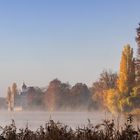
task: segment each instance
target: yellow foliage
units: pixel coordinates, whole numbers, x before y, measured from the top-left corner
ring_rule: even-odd
[[[106,97],[105,102],[107,107],[110,112],[115,113],[117,110],[118,112],[118,91],[114,89],[110,89],[106,91]]]
[[[134,85],[135,75],[134,59],[133,58],[133,49],[129,46],[131,45],[126,45],[123,50],[120,64],[120,69],[118,81],[117,84],[118,82],[118,88],[121,93],[129,94],[128,93],[130,92]]]
[[[11,98],[11,91],[10,87],[8,87],[7,92],[7,102],[10,102]]]
[[[12,88],[12,94],[16,95],[18,91],[17,90],[17,84],[15,83],[13,83]]]
[[[121,112],[129,112],[131,109],[132,105],[133,104],[129,101],[130,97],[125,97],[127,98],[122,98],[119,100],[119,104],[118,107],[119,107]]]

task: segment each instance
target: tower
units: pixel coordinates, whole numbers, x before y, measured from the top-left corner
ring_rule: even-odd
[[[23,82],[22,88],[22,92],[25,92],[27,89],[27,87],[25,83]]]

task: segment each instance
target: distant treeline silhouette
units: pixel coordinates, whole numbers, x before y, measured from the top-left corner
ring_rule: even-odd
[[[9,89],[8,92],[7,101],[8,99],[9,104],[13,104],[12,107],[15,106],[22,106],[24,110],[25,109],[44,109],[49,111],[62,110],[76,110],[81,108],[82,109],[89,109],[92,102],[91,93],[89,89],[86,84],[78,83],[72,87],[67,83],[63,83],[59,80],[57,79],[53,79],[55,80],[51,81],[48,87],[44,89],[42,89],[35,87],[22,87],[22,91],[18,93],[18,89],[16,94],[14,94],[14,101],[11,101],[10,97],[12,93],[11,91],[9,95]],[[26,84],[22,85],[25,86],[25,85]],[[12,103],[9,102],[14,102]]]

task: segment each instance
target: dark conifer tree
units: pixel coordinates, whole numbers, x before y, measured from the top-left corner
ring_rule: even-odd
[[[140,24],[139,22],[139,27],[137,28],[136,29],[137,35],[135,39],[137,43],[137,48],[138,46],[137,51],[137,56],[135,62],[136,78],[136,84],[139,85],[140,84]]]

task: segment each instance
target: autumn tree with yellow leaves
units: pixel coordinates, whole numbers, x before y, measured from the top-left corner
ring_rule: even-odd
[[[126,46],[124,46],[122,53],[120,65],[120,69],[118,78],[117,83],[117,89],[110,89],[106,91],[105,90],[106,96],[105,103],[108,109],[112,112],[119,111],[123,112],[124,111],[130,111],[132,108],[133,103],[131,97],[132,99],[132,92],[135,85],[135,67],[133,55],[133,50],[128,43]]]
[[[133,87],[135,82],[135,68],[133,54],[133,50],[130,46],[129,44],[125,46],[123,50],[120,64],[120,70],[119,74],[118,83],[117,81],[119,91],[123,94],[128,95],[129,95],[129,94]]]

